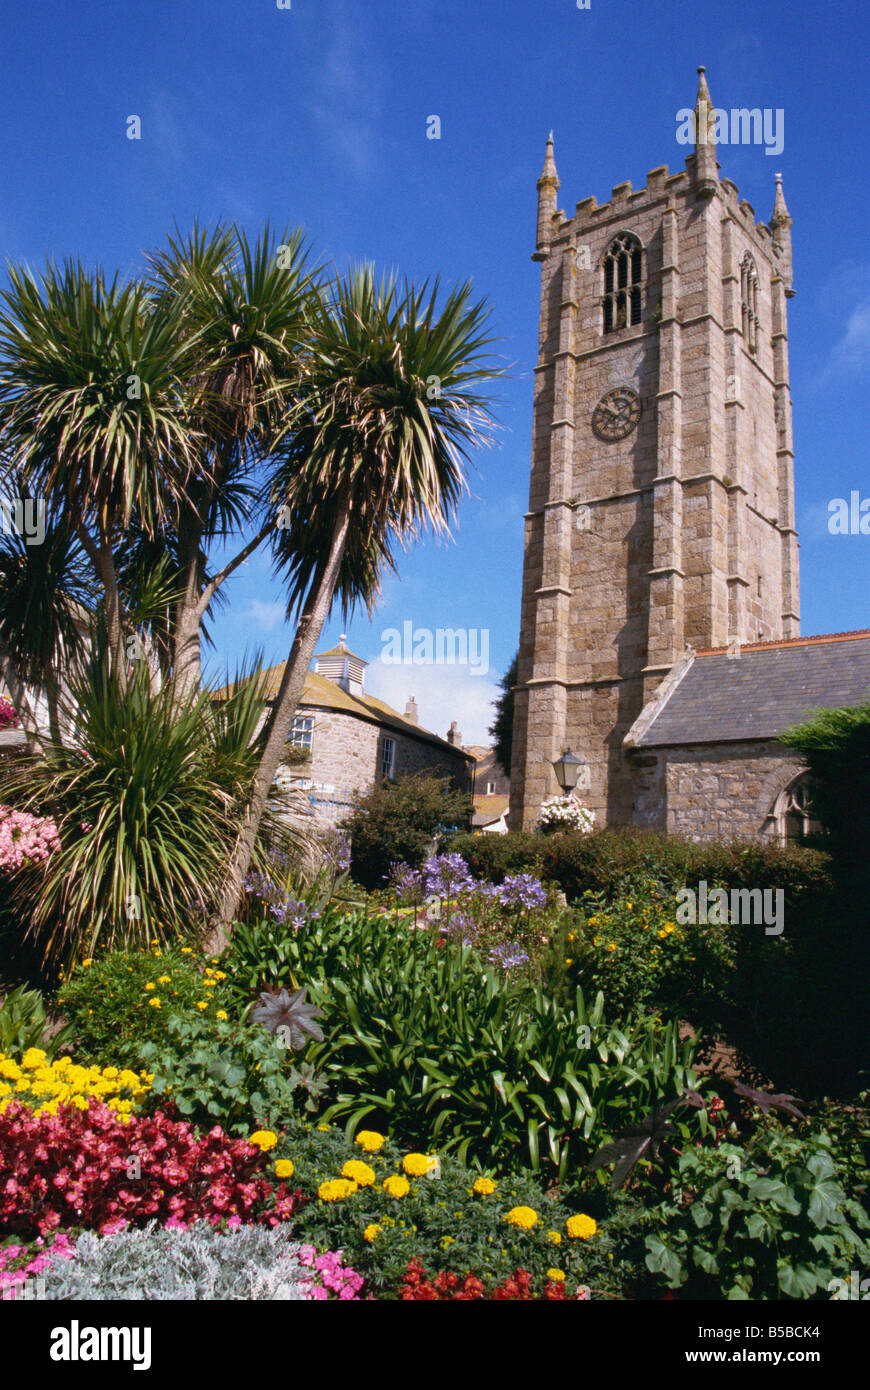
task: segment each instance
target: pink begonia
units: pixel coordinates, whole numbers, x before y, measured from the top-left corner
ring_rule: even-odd
[[[53,820],[47,817],[39,817],[15,810],[7,805],[0,803],[0,869],[8,871],[20,869],[23,864],[43,862],[60,844],[57,828]]]
[[[6,697],[0,697],[0,730],[19,727],[20,721],[12,704]]]

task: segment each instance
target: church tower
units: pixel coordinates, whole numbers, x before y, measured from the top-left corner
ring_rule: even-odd
[[[685,650],[799,636],[798,555],[794,516],[793,455],[787,341],[787,300],[792,294],[790,220],[778,174],[771,223],[762,224],[717,163],[715,113],[702,67],[695,108],[695,145],[684,172],[671,175],[665,165],[650,171],[643,189],[620,182],[602,207],[588,196],[570,219],[556,206],[559,184],[551,133],[538,186],[537,248],[541,285],[529,510],[526,516],[519,669],[515,696],[511,820],[514,828],[532,828],[542,800],[560,792],[552,763],[569,748],[587,764],[582,796],[596,813],[597,824],[633,824],[638,775],[622,740],[661,681]]]

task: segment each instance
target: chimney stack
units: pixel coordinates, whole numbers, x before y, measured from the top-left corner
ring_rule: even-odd
[[[462,736],[457,726],[457,722],[453,720],[446,736],[448,743],[456,747],[461,747],[462,743]]]
[[[407,701],[404,713],[404,718],[415,725],[419,725],[419,711],[413,694]]]

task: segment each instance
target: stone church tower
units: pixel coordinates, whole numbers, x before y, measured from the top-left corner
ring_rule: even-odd
[[[568,747],[588,764],[582,794],[601,825],[634,822],[639,770],[622,741],[662,680],[685,651],[795,637],[799,634],[798,553],[794,517],[793,456],[787,341],[787,300],[792,294],[790,219],[778,174],[771,221],[763,225],[717,165],[714,110],[702,67],[695,110],[695,146],[683,173],[656,167],[640,190],[621,182],[603,207],[588,196],[569,219],[557,206],[558,179],[550,136],[538,188],[537,259],[541,266],[539,353],[536,371],[529,513],[526,518],[519,668],[515,699],[511,825],[531,829],[543,799],[560,792],[552,764]]]

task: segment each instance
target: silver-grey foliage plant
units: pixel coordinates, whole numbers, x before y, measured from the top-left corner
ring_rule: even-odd
[[[180,1300],[306,1300],[313,1275],[298,1259],[300,1244],[291,1240],[287,1229],[249,1225],[224,1234],[202,1220],[186,1230],[161,1228],[153,1221],[143,1228],[102,1236],[87,1231],[77,1239],[73,1259],[55,1262],[46,1272],[43,1297],[49,1300],[134,1300],[157,1301]]]

